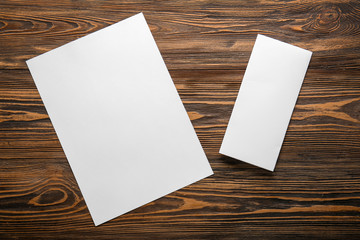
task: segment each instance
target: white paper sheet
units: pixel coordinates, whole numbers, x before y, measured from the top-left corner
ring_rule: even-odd
[[[29,68],[88,207],[95,225],[98,225],[212,174],[211,168],[157,47],[142,13],[141,13],[27,61]]]
[[[258,35],[235,103],[222,144],[220,149],[220,153],[268,170],[273,171],[275,166],[299,92],[311,58],[312,52],[300,48],[262,35]]]

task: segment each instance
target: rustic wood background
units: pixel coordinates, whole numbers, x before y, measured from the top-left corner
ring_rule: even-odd
[[[205,1],[120,1],[72,0],[52,1],[0,0],[0,239],[360,239],[360,1],[309,0]],[[143,11],[214,171],[214,175],[97,227],[93,224],[81,194],[26,65],[26,60],[135,14],[141,11]],[[261,33],[312,51],[313,55],[274,173],[222,156],[218,152],[257,33]]]

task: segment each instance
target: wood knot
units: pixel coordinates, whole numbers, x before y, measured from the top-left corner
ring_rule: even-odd
[[[341,12],[340,8],[339,8],[335,6],[330,6],[332,7],[327,7],[323,8],[318,12],[316,20],[318,25],[320,26],[324,26],[335,25],[337,24],[340,18]]]
[[[31,199],[29,202],[30,205],[39,206],[46,206],[64,203],[68,197],[66,192],[63,190],[59,188],[51,188],[44,191],[39,195]]]
[[[322,5],[315,8],[311,17],[305,27],[308,31],[315,31],[321,33],[328,33],[333,32],[339,29],[340,25],[341,14],[342,12],[340,8],[338,6],[334,5]]]

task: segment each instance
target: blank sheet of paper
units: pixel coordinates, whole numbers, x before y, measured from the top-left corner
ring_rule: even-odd
[[[162,58],[142,13],[136,15],[41,55],[27,61],[28,66],[85,200],[96,226],[138,207],[197,181],[212,174],[212,170]]]
[[[286,133],[287,128],[311,58],[312,52],[300,48],[262,35],[258,35],[236,100],[220,150],[220,153],[268,170],[273,171]]]

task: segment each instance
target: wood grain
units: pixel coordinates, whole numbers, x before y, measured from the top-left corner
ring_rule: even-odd
[[[9,0],[0,2],[0,239],[360,239],[360,2],[342,0],[230,1],[100,1],[90,0],[40,1]],[[39,95],[24,61],[130,16],[141,10],[144,14],[215,173],[214,175],[95,228],[86,206]],[[257,32],[310,50],[314,52],[274,173],[222,156],[218,152]]]

